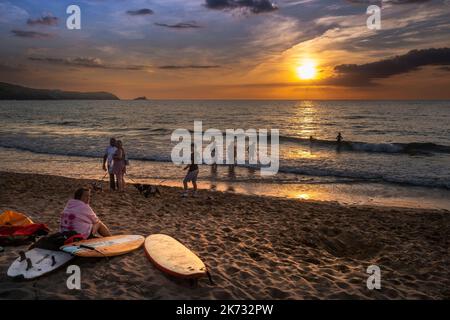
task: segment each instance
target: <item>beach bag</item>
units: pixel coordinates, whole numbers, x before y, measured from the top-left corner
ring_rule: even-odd
[[[35,241],[36,237],[40,236],[47,235],[49,231],[48,227],[44,224],[38,224],[34,223],[24,226],[0,226],[0,245],[20,245],[28,242]]]
[[[84,240],[83,236],[79,234],[75,231],[65,231],[63,232],[58,232],[47,236],[40,239],[32,245],[29,249],[39,248],[42,249],[57,251],[64,245],[79,241]]]
[[[25,215],[24,214],[13,211],[8,210],[3,212],[0,216],[0,226],[26,226],[32,224],[33,224],[33,222],[30,218]]]

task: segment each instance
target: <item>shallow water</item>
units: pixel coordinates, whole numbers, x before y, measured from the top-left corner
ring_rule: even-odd
[[[335,194],[347,194],[348,202],[372,203],[372,192],[379,188],[378,197],[391,199],[417,196],[417,190],[428,199],[430,204],[444,202],[450,188],[450,101],[1,101],[0,106],[0,170],[33,171],[72,176],[79,169],[82,176],[98,178],[102,173],[97,166],[74,169],[100,160],[111,135],[122,139],[134,166],[130,167],[130,175],[138,179],[165,179],[178,182],[183,172],[169,163],[172,144],[169,137],[175,128],[193,129],[194,120],[203,120],[203,129],[280,129],[280,171],[275,177],[262,179],[257,172],[248,174],[248,168],[238,168],[236,177],[228,177],[227,168],[219,168],[219,177],[212,177],[205,166],[201,175],[202,181],[218,180],[218,188],[228,189],[230,185],[238,191],[289,197],[298,190],[319,190],[319,184],[328,190],[312,198],[331,199],[342,199]],[[338,131],[343,134],[345,143],[338,149],[334,141]],[[362,201],[358,200],[358,193],[364,194]],[[309,136],[315,138],[311,144]],[[155,161],[161,162],[157,167]]]
[[[337,179],[333,177],[318,177],[286,173],[280,173],[275,177],[261,177],[256,169],[237,167],[232,171],[228,166],[219,166],[216,173],[212,172],[211,167],[203,165],[200,168],[198,188],[227,192],[298,199],[302,201],[334,201],[347,205],[370,205],[441,209],[450,210],[450,190],[439,188],[408,186],[390,183],[371,182],[345,178]],[[15,172],[34,173],[57,175],[75,178],[84,178],[107,182],[108,178],[101,169],[101,160],[90,157],[83,157],[40,154],[24,151],[0,148],[1,165],[0,170]],[[182,167],[166,162],[136,160],[127,168],[126,183],[145,183],[160,184],[169,186],[182,187],[182,182],[185,172]]]

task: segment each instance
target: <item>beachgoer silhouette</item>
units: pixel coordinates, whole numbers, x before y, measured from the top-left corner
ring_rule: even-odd
[[[113,167],[112,162],[113,164],[113,157],[117,150],[116,144],[116,140],[115,138],[111,138],[110,140],[110,144],[106,149],[103,159],[102,166],[104,171],[108,171],[110,183],[110,190],[112,191],[116,190],[117,187],[118,189],[118,181],[116,181],[115,176],[112,171]]]
[[[339,132],[337,138],[336,136],[337,146],[336,151],[339,152],[341,151],[341,149],[343,138],[341,132]]]

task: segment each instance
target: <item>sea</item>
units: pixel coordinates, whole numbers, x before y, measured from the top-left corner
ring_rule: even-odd
[[[228,129],[279,129],[280,170],[275,176],[262,176],[255,166],[238,165],[235,169],[223,164],[216,172],[207,165],[200,165],[199,184],[201,188],[229,192],[297,199],[301,201],[334,201],[348,205],[372,205],[427,208],[450,210],[450,101],[310,101],[214,100],[72,101],[0,101],[0,171],[48,174],[97,180],[106,179],[101,167],[101,160],[111,136],[122,140],[130,162],[126,178],[129,183],[144,182],[180,187],[184,172],[182,166],[171,163],[171,151],[175,144],[170,137],[175,129],[194,130],[194,121],[202,121],[204,130],[212,128],[224,131]],[[336,137],[339,132],[343,135],[343,143],[337,146]]]

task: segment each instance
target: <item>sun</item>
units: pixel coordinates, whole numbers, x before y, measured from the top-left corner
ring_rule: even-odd
[[[315,78],[317,73],[316,67],[316,63],[314,61],[310,60],[304,60],[301,65],[297,67],[296,71],[299,78],[303,80],[307,80]]]

